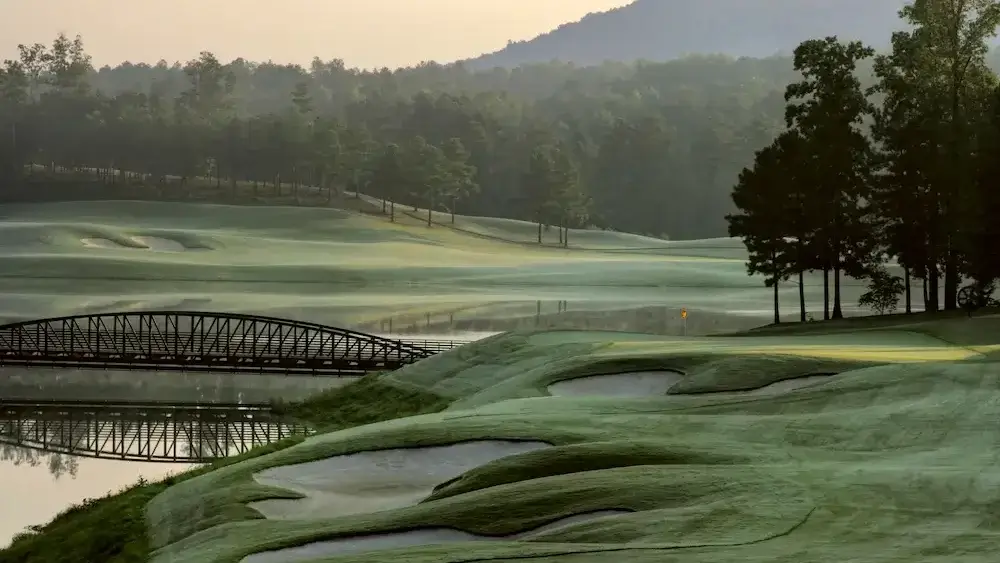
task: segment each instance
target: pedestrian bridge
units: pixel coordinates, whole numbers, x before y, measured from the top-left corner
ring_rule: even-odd
[[[18,322],[0,326],[0,366],[30,366],[54,368],[91,368],[141,370],[235,372],[325,376],[354,376],[381,370],[394,370],[463,344],[451,341],[396,340],[326,325],[255,315],[184,311],[152,311],[79,315]]]

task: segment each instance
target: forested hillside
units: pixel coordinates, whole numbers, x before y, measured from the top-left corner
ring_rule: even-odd
[[[583,65],[597,65],[607,61],[631,62],[641,60],[661,62],[692,54],[724,54],[736,57],[764,57],[791,52],[795,45],[807,39],[832,35],[859,40],[878,48],[887,46],[889,34],[902,26],[897,14],[905,0],[638,0],[630,5],[603,13],[590,14],[578,22],[569,23],[529,41],[512,42],[503,50],[467,61],[471,68],[513,67],[556,60]]]
[[[594,225],[675,239],[723,236],[727,233],[726,214],[735,211],[730,195],[742,169],[784,126],[785,87],[801,78],[790,57],[742,58],[694,56],[661,63],[610,63],[583,69],[559,62],[477,72],[458,65],[427,64],[414,68],[368,72],[347,68],[340,60],[315,60],[309,68],[271,63],[221,62],[209,53],[183,64],[126,64],[113,68],[92,69],[83,42],[60,37],[48,45],[24,46],[20,60],[6,62],[0,74],[0,161],[4,197],[43,197],[48,191],[39,189],[65,179],[26,175],[30,163],[102,170],[102,182],[123,186],[109,170],[130,171],[126,185],[153,186],[159,198],[186,197],[188,177],[212,176],[220,187],[241,179],[253,184],[253,201],[320,205],[341,191],[361,191],[462,213],[516,218],[573,226]],[[855,73],[863,90],[877,83],[870,58],[859,60]],[[330,196],[317,202],[300,196],[299,187],[315,185]],[[68,194],[96,198],[102,191],[87,184]],[[986,62],[995,69],[998,53],[992,52]],[[181,176],[181,186],[173,186],[171,176]],[[885,93],[872,92],[877,102]]]
[[[4,158],[7,183],[30,181],[20,174],[20,164],[53,162],[82,168],[123,169],[138,173],[145,182],[159,182],[164,175],[214,175],[259,183],[261,197],[292,185],[321,184],[329,190],[354,189],[411,200],[423,197],[422,183],[438,170],[392,169],[392,162],[426,162],[420,151],[464,150],[474,171],[467,194],[461,200],[435,193],[437,208],[457,205],[462,213],[562,222],[537,204],[538,190],[559,189],[533,186],[527,177],[534,152],[545,154],[571,169],[572,191],[589,196],[590,206],[565,221],[675,238],[725,236],[724,215],[733,208],[728,195],[739,171],[781,125],[782,87],[796,76],[788,59],[691,58],[662,64],[612,64],[584,70],[557,63],[475,73],[455,66],[425,65],[419,68],[368,73],[346,68],[338,61],[316,61],[310,68],[241,61],[223,64],[210,54],[182,65],[129,65],[92,71],[83,43],[61,38],[47,46],[25,47],[22,60],[8,62],[2,76],[1,128],[18,133],[0,135],[0,157]]]

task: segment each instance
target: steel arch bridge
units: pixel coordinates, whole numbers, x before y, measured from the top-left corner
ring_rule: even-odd
[[[207,405],[159,404],[79,402],[55,401],[47,402],[1,400],[0,405],[0,447],[22,448],[50,454],[63,454],[81,457],[136,461],[182,463],[202,463],[244,453],[256,447],[290,437],[310,434],[311,430],[303,425],[274,416],[266,407],[238,405]]]
[[[311,375],[360,375],[374,371],[396,369],[457,346],[462,343],[443,341],[394,340],[359,332],[312,323],[270,317],[240,314],[182,311],[150,311],[68,316],[0,325],[0,366],[33,366],[63,368],[86,368],[273,373]]]

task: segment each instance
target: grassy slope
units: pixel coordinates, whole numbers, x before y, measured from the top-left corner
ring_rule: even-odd
[[[753,557],[793,561],[808,547],[811,560],[837,561],[891,548],[909,555],[899,560],[927,560],[946,540],[965,552],[974,553],[989,532],[971,525],[1000,495],[983,488],[993,478],[991,444],[1000,434],[988,421],[1000,413],[1000,370],[990,362],[899,364],[900,359],[977,359],[982,354],[917,333],[896,330],[874,334],[744,339],[693,339],[656,342],[647,337],[618,334],[548,333],[499,336],[393,373],[385,381],[451,398],[453,407],[442,413],[389,421],[312,438],[293,447],[175,485],[148,505],[158,562],[235,562],[248,553],[343,535],[443,525],[490,536],[522,531],[570,514],[613,508],[637,511],[613,524],[596,522],[551,536],[560,543],[483,543],[408,549],[406,561],[424,562],[621,550],[628,541],[630,561],[661,561],[679,546],[716,546],[684,551],[685,561],[744,561],[744,552],[728,551],[726,546],[741,545],[743,550],[767,538]],[[265,496],[296,498],[285,491],[264,491],[250,478],[256,470],[370,449],[451,443],[481,438],[542,439],[558,447],[496,461],[440,488],[431,501],[402,510],[323,521],[267,521],[245,511],[228,523],[198,517],[201,512],[236,514],[232,508]],[[568,376],[658,367],[681,369],[687,377],[664,398],[616,399],[545,397],[544,385]],[[785,396],[746,398],[705,392],[746,388],[813,373],[842,373],[827,385]],[[945,521],[951,527],[899,548],[896,537],[928,532]],[[359,554],[342,561],[379,561],[380,554]]]
[[[579,303],[598,302],[673,303],[693,309],[721,311],[765,309],[770,295],[761,282],[745,274],[745,251],[729,239],[669,242],[610,232],[579,233],[592,249],[541,248],[520,242],[527,225],[508,220],[458,217],[463,222],[488,224],[495,237],[476,236],[441,225],[428,228],[412,218],[393,224],[379,217],[337,209],[138,202],[77,202],[5,206],[0,227],[0,257],[7,266],[0,278],[0,293],[39,293],[37,305],[52,308],[51,315],[77,310],[81,292],[115,301],[130,297],[157,302],[196,293],[211,298],[215,309],[246,309],[245,292],[268,294],[268,307],[307,311],[319,302],[335,305],[345,319],[363,320],[408,309],[413,314],[487,303],[564,299]],[[135,248],[111,249],[84,248],[80,238],[103,238],[133,247],[132,236],[153,236],[179,241],[192,250],[178,253],[156,252]],[[812,280],[808,289],[810,298],[820,295]],[[25,291],[26,278],[31,278],[31,291]],[[76,284],[63,281],[71,275]],[[845,294],[845,303],[856,299]]]
[[[613,252],[577,252],[509,246],[488,238],[475,239],[443,229],[426,229],[412,222],[394,227],[380,220],[324,209],[271,208],[101,202],[5,207],[5,215],[17,221],[0,224],[4,264],[19,264],[9,272],[56,276],[93,272],[98,276],[176,278],[238,280],[270,275],[277,282],[300,279],[380,281],[399,292],[399,271],[389,274],[386,268],[404,258],[416,268],[409,272],[426,282],[438,275],[449,283],[561,284],[597,272],[587,283],[680,284],[709,280],[737,291],[756,283],[743,275],[740,257],[728,262],[685,258],[684,245],[663,243],[665,250],[615,256]],[[622,337],[579,333],[568,344],[563,337],[553,346],[541,346],[549,336],[517,336],[489,344],[496,348],[461,359],[462,366],[443,370],[431,360],[419,369],[384,380],[398,396],[385,398],[378,388],[348,387],[301,410],[302,417],[342,427],[439,409],[454,401],[452,409],[490,405],[495,400],[544,394],[544,385],[556,379],[626,367],[672,367],[701,375],[693,389],[737,386],[813,371],[836,371],[859,365],[843,358],[865,350],[857,341],[845,354],[843,344],[822,349],[801,347],[788,359],[781,347],[749,346],[736,356],[704,341],[671,342],[670,350],[629,337],[625,343],[607,344]],[[139,516],[145,501],[163,491],[169,483],[145,484],[120,495],[68,511],[43,528],[44,534],[23,538],[0,554],[0,561],[141,561],[147,550]],[[178,254],[82,249],[77,239],[85,236],[104,237],[127,244],[131,235],[164,236],[201,251]],[[972,351],[938,349],[925,343],[904,352],[943,359],[957,358]],[[225,498],[217,517],[242,519],[255,514]],[[695,255],[722,257],[696,249],[725,247],[724,240],[689,243]],[[326,405],[357,404],[350,411],[326,409]],[[505,277],[487,267],[504,261]],[[526,232],[523,225],[500,225],[504,230]],[[652,452],[649,459],[665,459],[674,453]],[[886,357],[887,349],[868,350],[869,356]],[[608,239],[606,247],[622,249],[624,242]],[[648,459],[626,453],[611,458]],[[112,285],[115,292],[128,291],[116,280]],[[477,264],[478,273],[470,276],[469,264]],[[802,359],[801,354],[824,356],[817,359]],[[141,221],[126,219],[129,215],[144,217]],[[447,381],[436,376],[452,372]],[[524,357],[507,358],[508,351]],[[419,390],[432,395],[412,395]]]

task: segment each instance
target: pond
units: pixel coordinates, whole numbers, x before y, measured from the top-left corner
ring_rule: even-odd
[[[308,435],[312,430],[296,422],[272,413],[269,406],[202,402],[198,404],[142,400],[128,402],[117,398],[112,402],[80,398],[55,399],[20,398],[12,394],[9,386],[0,400],[0,490],[7,501],[0,506],[0,541],[5,545],[27,526],[42,524],[61,511],[88,498],[97,498],[135,483],[141,478],[150,481],[217,459],[243,453],[253,448],[294,435]],[[96,387],[91,389],[91,396],[98,395]],[[85,390],[78,383],[74,389]],[[59,386],[49,386],[55,392]]]

